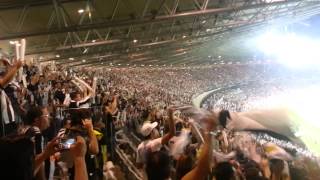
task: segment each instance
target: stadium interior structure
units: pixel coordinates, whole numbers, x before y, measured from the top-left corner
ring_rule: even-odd
[[[7,129],[18,134],[23,128],[37,126],[41,135],[43,148],[39,152],[46,152],[55,137],[63,138],[76,127],[74,117],[82,120],[80,129],[85,129],[86,155],[90,154],[95,163],[85,162],[84,168],[70,154],[76,153],[78,140],[75,136],[67,148],[68,155],[63,151],[54,152],[39,168],[32,169],[37,179],[151,179],[273,179],[318,179],[320,166],[320,150],[318,112],[320,73],[320,1],[314,0],[2,0],[0,4],[0,72],[2,129],[1,143],[11,135]],[[35,122],[45,114],[40,115],[33,124],[29,124],[33,108],[47,107],[50,126],[44,128]],[[16,76],[3,85],[12,70]],[[5,159],[4,151],[0,151],[1,161]],[[15,118],[9,118],[11,108]],[[14,124],[16,128],[11,130],[9,124]],[[98,149],[92,149],[94,140]],[[95,137],[92,141],[91,126]],[[36,150],[35,157],[42,155]]]

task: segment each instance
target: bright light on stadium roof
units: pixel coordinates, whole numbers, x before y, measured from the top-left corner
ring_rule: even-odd
[[[284,34],[269,32],[262,36],[258,40],[258,47],[267,55],[275,58],[278,62],[291,67],[304,67],[309,66],[320,65],[320,53],[319,55],[320,47],[320,42],[302,36],[298,36],[292,33],[288,34]]]
[[[84,13],[84,9],[79,9],[78,12],[80,14]]]

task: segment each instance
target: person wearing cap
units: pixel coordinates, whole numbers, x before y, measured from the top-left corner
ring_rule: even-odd
[[[168,143],[171,138],[175,135],[175,127],[174,122],[173,113],[175,109],[173,107],[169,108],[169,132],[162,137],[159,137],[159,133],[156,128],[158,125],[157,121],[152,123],[148,121],[146,122],[145,122],[141,128],[140,133],[145,137],[144,141],[140,143],[137,149],[136,163],[138,168],[142,169],[146,161],[145,155],[146,156],[147,151],[155,152],[160,150],[162,146]]]

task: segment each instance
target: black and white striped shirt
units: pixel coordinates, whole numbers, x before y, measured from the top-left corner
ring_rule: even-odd
[[[9,98],[6,94],[4,90],[1,89],[0,92],[1,93],[0,98],[1,104],[0,102],[1,112],[1,117],[2,123],[7,124],[9,124],[15,121],[15,117],[13,108],[11,102]]]

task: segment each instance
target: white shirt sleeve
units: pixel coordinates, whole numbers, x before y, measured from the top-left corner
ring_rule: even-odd
[[[65,100],[64,100],[63,104],[67,106],[71,105],[70,104],[71,98],[70,99],[70,94],[66,94]]]
[[[160,150],[162,146],[162,137],[156,139],[149,141],[151,142],[148,142],[147,147],[149,150],[150,148],[152,152],[155,152]]]
[[[144,159],[143,158],[144,152],[145,154],[144,149],[144,142],[140,143],[137,149],[136,158],[136,163],[143,163]]]

